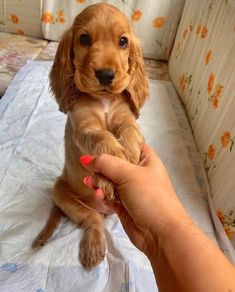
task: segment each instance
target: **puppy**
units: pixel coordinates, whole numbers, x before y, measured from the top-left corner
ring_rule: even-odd
[[[79,158],[85,154],[97,155],[107,153],[136,164],[139,162],[141,149],[144,139],[136,123],[140,109],[148,96],[148,84],[145,72],[144,65],[138,41],[133,32],[127,17],[115,7],[104,3],[90,5],[76,17],[72,26],[63,36],[59,44],[50,74],[50,82],[53,93],[61,111],[68,115],[65,131],[65,164],[62,174],[57,180],[53,189],[53,197],[55,204],[46,225],[34,242],[33,246],[44,245],[59,223],[62,215],[66,215],[85,231],[80,244],[79,256],[82,265],[88,270],[98,265],[105,257],[104,215],[92,207],[93,192],[82,182],[85,177],[91,175],[79,162]],[[96,185],[104,191],[107,200],[115,200],[114,187],[112,183],[98,174],[94,174]]]

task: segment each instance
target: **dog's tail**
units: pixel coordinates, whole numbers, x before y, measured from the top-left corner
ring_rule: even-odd
[[[55,204],[51,210],[50,215],[45,226],[44,227],[33,242],[32,244],[32,248],[40,247],[44,245],[47,241],[53,234],[54,230],[56,229],[60,222],[62,216],[66,216],[65,215],[61,209],[57,206]]]

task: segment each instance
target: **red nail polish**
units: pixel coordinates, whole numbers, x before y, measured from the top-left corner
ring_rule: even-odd
[[[80,163],[86,166],[87,164],[88,166],[93,159],[94,159],[94,157],[90,155],[83,155],[85,156],[81,156],[80,159]]]
[[[105,199],[105,196],[103,190],[98,188],[98,189],[95,190],[95,194],[98,199],[103,200]]]
[[[83,182],[85,185],[92,189],[93,187],[94,189],[92,178],[92,176],[86,176],[88,177],[84,177]]]
[[[83,182],[85,185],[89,185],[88,184],[89,177],[84,177]]]

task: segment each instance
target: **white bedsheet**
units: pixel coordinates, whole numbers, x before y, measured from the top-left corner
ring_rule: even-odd
[[[62,222],[53,237],[41,250],[36,252],[31,249],[32,241],[44,225],[47,218],[52,204],[50,195],[51,189],[56,177],[61,173],[64,157],[63,139],[66,116],[58,111],[58,107],[48,90],[48,73],[52,63],[46,62],[35,62],[31,61],[19,72],[0,102],[0,236],[0,291],[34,292],[101,291],[111,292],[138,291],[157,291],[151,267],[146,257],[131,244],[122,227],[116,215],[109,216],[105,222],[107,242],[107,254],[103,263],[90,272],[86,272],[81,266],[78,259],[78,246],[81,235],[81,231],[70,221],[66,219]],[[166,165],[178,195],[194,221],[212,240],[216,242],[213,226],[208,210],[206,180],[203,172],[199,155],[194,144],[190,129],[176,93],[170,82],[150,81],[151,98],[144,108],[139,122],[147,142],[154,147]]]

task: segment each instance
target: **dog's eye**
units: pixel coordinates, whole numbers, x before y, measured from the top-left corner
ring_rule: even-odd
[[[91,41],[90,36],[87,34],[81,34],[80,37],[80,44],[85,45],[89,45]]]
[[[122,48],[126,48],[128,44],[128,39],[125,37],[121,37],[119,41],[119,46]]]

